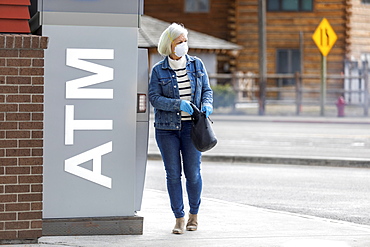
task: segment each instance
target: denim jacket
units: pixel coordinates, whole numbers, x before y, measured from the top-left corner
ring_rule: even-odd
[[[154,108],[155,118],[154,127],[166,130],[177,130],[181,129],[181,114],[180,105],[181,101],[175,71],[170,67],[167,56],[164,59],[153,66],[149,86],[149,100]],[[199,58],[187,55],[186,56],[187,61],[186,65],[187,73],[190,80],[191,88],[191,101],[200,109],[205,105],[212,107],[213,99],[213,92],[210,86],[207,73],[204,64]]]

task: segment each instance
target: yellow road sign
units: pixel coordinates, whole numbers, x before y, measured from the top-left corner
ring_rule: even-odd
[[[330,24],[328,20],[325,18],[323,18],[319,25],[312,36],[312,38],[319,49],[323,56],[327,56],[337,39],[337,36]]]

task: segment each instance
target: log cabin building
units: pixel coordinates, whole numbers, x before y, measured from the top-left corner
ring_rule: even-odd
[[[312,39],[313,34],[323,18],[327,19],[335,32],[338,38],[327,57],[327,75],[343,75],[346,60],[360,61],[366,58],[370,59],[370,0],[266,0],[266,40],[267,74],[279,74],[300,72],[305,75],[320,75],[321,67],[321,53]],[[259,0],[144,0],[144,14],[169,22],[183,23],[187,28],[238,44],[243,47],[236,58],[221,58],[218,69],[218,73],[230,73],[234,71],[251,72],[258,75],[259,71],[258,6]],[[295,79],[286,79],[281,83],[274,79],[268,79],[266,87],[282,86],[288,88],[294,87]],[[327,79],[327,89],[344,89],[344,81],[340,79]],[[320,78],[303,78],[302,83],[307,88],[319,88]],[[316,100],[319,95],[319,92],[303,95]],[[331,94],[329,98],[336,99],[339,94]],[[278,96],[289,98],[289,93]],[[269,96],[275,97],[276,93]]]

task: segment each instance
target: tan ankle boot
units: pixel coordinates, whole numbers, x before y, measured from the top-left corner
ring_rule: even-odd
[[[176,218],[176,223],[174,228],[172,232],[174,234],[183,234],[184,232],[185,221],[184,217],[180,218]]]
[[[196,231],[197,229],[198,224],[197,219],[197,214],[190,214],[189,212],[189,218],[186,226],[186,230],[189,231]]]

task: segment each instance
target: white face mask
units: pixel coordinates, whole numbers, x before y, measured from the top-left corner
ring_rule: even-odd
[[[176,46],[174,50],[174,53],[177,57],[181,57],[188,53],[188,47],[187,42],[182,42],[182,43]]]

